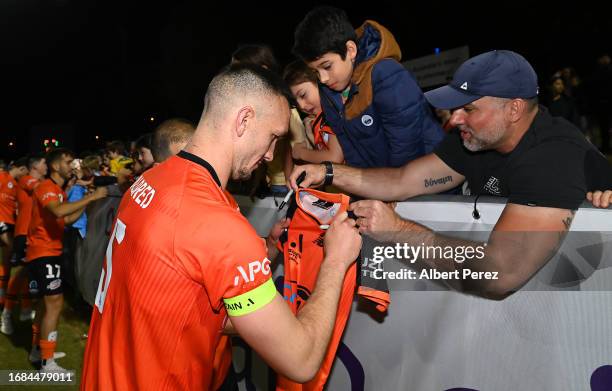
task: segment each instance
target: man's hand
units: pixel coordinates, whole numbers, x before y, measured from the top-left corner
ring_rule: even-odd
[[[338,262],[344,265],[346,269],[358,258],[362,243],[362,240],[355,226],[356,224],[355,220],[348,218],[347,212],[343,212],[335,217],[325,235],[324,242],[325,262]]]
[[[286,217],[284,217],[275,223],[271,229],[269,234],[267,238],[267,241],[273,243],[271,244],[276,244],[285,229],[290,225],[291,219]]]
[[[299,188],[296,181],[302,172],[306,172],[306,178],[301,182],[301,186],[305,188],[317,187],[323,184],[325,178],[326,170],[324,165],[320,164],[307,164],[309,165],[295,166],[289,179],[288,186],[294,190],[297,191]]]
[[[359,226],[359,232],[364,233],[379,241],[385,241],[390,233],[396,232],[401,229],[404,221],[394,210],[395,203],[391,204],[375,200],[364,200],[355,202],[350,205],[349,210],[353,211],[358,218],[357,223]]]
[[[612,200],[612,190],[601,191],[587,192],[587,200],[591,202],[594,207],[604,208],[608,208]]]
[[[271,229],[269,234],[265,240],[268,256],[271,261],[275,260],[278,254],[278,250],[276,247],[277,242],[285,229],[290,225],[291,219],[285,217],[275,223]]]
[[[93,192],[91,195],[92,200],[96,200],[104,198],[108,195],[108,190],[106,186],[101,186],[103,187],[97,187]]]

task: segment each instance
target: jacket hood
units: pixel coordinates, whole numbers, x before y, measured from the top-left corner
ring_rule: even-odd
[[[355,62],[356,64],[352,79],[356,85],[360,82],[371,67],[377,62],[385,58],[392,58],[399,62],[401,59],[401,50],[392,33],[383,26],[376,22],[371,20],[367,20],[356,30],[358,41],[358,54]]]
[[[354,118],[364,111],[371,103],[373,96],[371,74],[373,66],[382,59],[390,58],[399,62],[401,59],[401,50],[399,45],[390,31],[383,26],[376,22],[371,20],[366,20],[356,31],[358,39],[357,48],[357,56],[351,82],[359,87],[358,92],[346,105],[346,115],[348,119]]]

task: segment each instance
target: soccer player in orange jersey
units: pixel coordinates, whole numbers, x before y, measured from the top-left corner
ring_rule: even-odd
[[[32,193],[34,189],[47,173],[47,167],[45,159],[43,155],[28,156],[27,162],[28,174],[21,176],[17,182],[16,192],[17,206],[17,213],[14,232],[13,247],[13,257],[11,260],[11,267],[17,267],[17,271],[12,273],[9,280],[5,303],[1,318],[0,331],[5,334],[12,334],[13,328],[11,314],[19,293],[27,295],[28,283],[25,271],[21,266],[21,262],[25,259],[26,238],[32,211]],[[22,296],[22,303],[23,305],[20,320],[31,320],[31,305],[28,300]]]
[[[337,216],[325,236],[325,256],[314,292],[299,314],[295,317],[274,287],[264,242],[245,218],[235,208],[224,190],[229,179],[247,179],[260,163],[272,160],[275,142],[287,133],[290,111],[286,91],[281,79],[267,70],[243,65],[225,70],[213,79],[206,94],[204,111],[193,138],[179,154],[145,172],[123,197],[106,255],[92,316],[82,375],[81,390],[207,390],[213,388],[213,363],[220,338],[228,319],[239,334],[276,371],[297,381],[308,381],[317,372],[329,342],[345,272],[359,254],[361,239],[353,221],[344,213]]]
[[[2,248],[2,257],[0,267],[0,303],[4,301],[5,292],[10,275],[10,259],[13,247],[13,239],[17,206],[17,182],[23,175],[27,174],[27,159],[23,158],[12,163],[9,167],[8,171],[0,171],[0,245]],[[6,331],[4,327],[1,327],[3,333]]]
[[[73,153],[68,150],[59,148],[50,152],[47,157],[47,162],[50,172],[49,178],[41,182],[33,192],[33,209],[27,237],[26,263],[29,279],[29,287],[32,298],[43,297],[39,302],[33,326],[33,343],[30,361],[34,361],[40,356],[42,371],[65,371],[54,361],[54,356],[57,338],[57,325],[63,304],[62,242],[65,224],[70,224],[76,221],[90,203],[107,195],[107,189],[103,187],[98,188],[91,194],[78,201],[72,202],[64,202],[67,197],[63,187],[72,175],[72,167]]]

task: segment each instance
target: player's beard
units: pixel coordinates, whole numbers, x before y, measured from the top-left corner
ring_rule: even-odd
[[[252,171],[248,170],[249,169],[242,167],[244,168],[239,168],[235,174],[234,174],[232,179],[239,181],[246,181],[250,179],[252,175]]]

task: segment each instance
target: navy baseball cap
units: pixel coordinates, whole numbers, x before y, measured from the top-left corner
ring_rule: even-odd
[[[433,107],[444,109],[451,109],[463,106],[485,96],[505,98],[532,98],[538,96],[538,85],[537,76],[533,68],[524,57],[514,52],[506,50],[495,50],[478,55],[469,59],[456,70],[452,80],[448,85],[426,92],[425,97]]]

